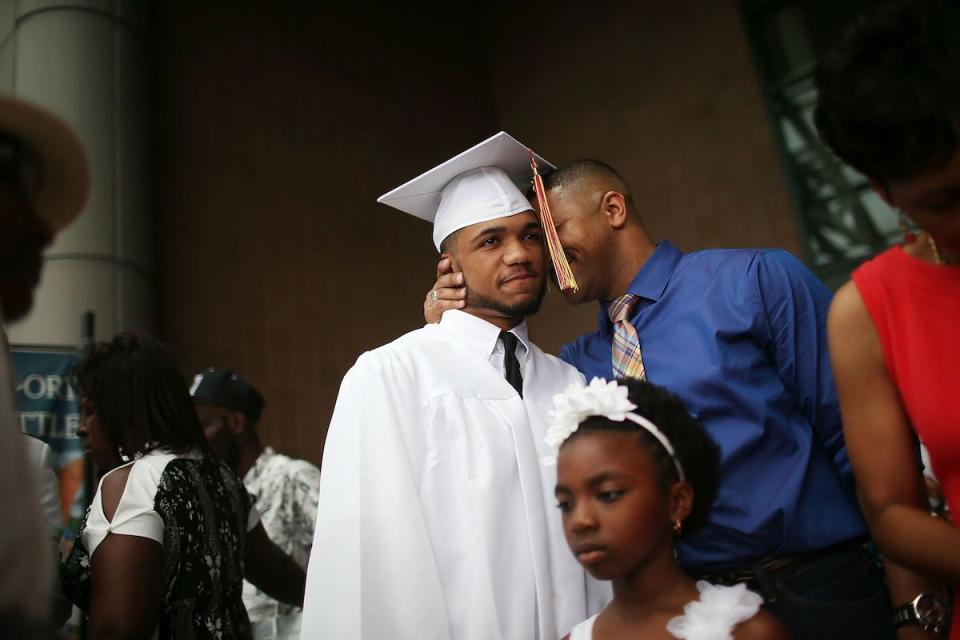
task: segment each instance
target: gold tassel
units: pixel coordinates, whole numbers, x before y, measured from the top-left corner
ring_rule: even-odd
[[[543,182],[538,170],[538,166],[534,152],[530,150],[534,189],[537,197],[542,227],[545,233],[547,245],[558,283],[561,291],[577,291],[578,287],[574,276],[565,255],[556,230],[548,205]]]

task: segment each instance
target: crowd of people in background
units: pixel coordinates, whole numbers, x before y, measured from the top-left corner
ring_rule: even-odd
[[[19,433],[5,336],[0,365],[0,638],[54,639],[73,605],[82,612],[88,638],[420,639],[443,640],[763,639],[960,638],[956,587],[960,584],[960,532],[949,517],[960,496],[960,407],[960,338],[960,8],[947,0],[898,0],[873,7],[851,25],[842,41],[817,67],[815,123],[824,142],[903,217],[904,241],[861,265],[835,295],[798,259],[779,249],[680,250],[650,236],[626,179],[605,162],[584,158],[557,168],[505,133],[497,134],[382,196],[381,202],[431,222],[440,262],[423,306],[426,326],[363,354],[343,379],[319,467],[275,452],[260,439],[266,400],[251,383],[229,368],[210,367],[187,381],[162,342],[127,332],[87,347],[72,375],[82,412],[78,433],[100,475],[70,554],[59,559],[57,503],[51,496],[45,449]],[[81,144],[65,124],[36,105],[4,97],[0,101],[0,307],[6,322],[23,317],[31,306],[45,248],[84,207],[89,179]],[[538,349],[527,330],[552,278],[570,304],[599,304],[597,329],[566,344],[557,358]],[[947,512],[931,514],[920,451],[922,441],[945,497]]]
[[[265,403],[263,396],[243,378],[231,370],[210,368],[195,376],[190,391],[208,442],[214,455],[228,465],[243,481],[271,541],[305,570],[312,542],[319,490],[319,469],[307,461],[295,459],[275,452],[272,448],[261,443],[258,429]],[[274,598],[249,581],[244,581],[243,599],[256,638],[294,639],[299,637],[301,611],[298,604]]]
[[[89,454],[98,469],[110,469],[101,479],[71,551],[61,570],[60,587],[70,600],[89,614],[89,633],[92,638],[185,637],[250,637],[250,624],[241,595],[244,576],[263,591],[284,602],[301,607],[303,600],[303,569],[268,539],[253,500],[234,470],[212,455],[186,384],[164,347],[151,338],[122,334],[110,341],[90,347],[78,365],[75,376],[83,413],[78,433],[87,443]]]

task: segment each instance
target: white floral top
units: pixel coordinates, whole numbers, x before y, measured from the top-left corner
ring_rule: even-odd
[[[279,454],[268,446],[260,455],[242,480],[252,498],[266,532],[272,541],[305,568],[310,554],[317,513],[320,476],[320,470],[311,463]],[[299,613],[300,609],[274,600],[245,580],[243,587],[243,600],[252,623]]]
[[[685,605],[683,615],[671,619],[667,625],[667,630],[676,638],[683,640],[732,640],[732,633],[737,625],[753,617],[759,610],[763,602],[761,596],[747,589],[745,585],[723,586],[713,585],[705,581],[697,581],[696,586],[701,595],[698,599]],[[570,635],[570,640],[602,640],[593,638],[593,626],[597,615],[575,626]]]

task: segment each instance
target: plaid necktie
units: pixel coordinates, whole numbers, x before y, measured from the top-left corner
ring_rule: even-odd
[[[614,334],[612,346],[612,360],[613,370],[616,378],[630,377],[640,379],[645,379],[645,369],[643,364],[638,334],[630,321],[630,316],[639,302],[639,297],[631,294],[624,294],[609,304],[607,311],[609,317],[613,325]]]

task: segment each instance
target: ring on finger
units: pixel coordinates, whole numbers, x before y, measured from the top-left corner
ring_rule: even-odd
[[[439,297],[438,291],[435,289],[430,291],[430,296],[431,302],[435,304],[438,301]]]

